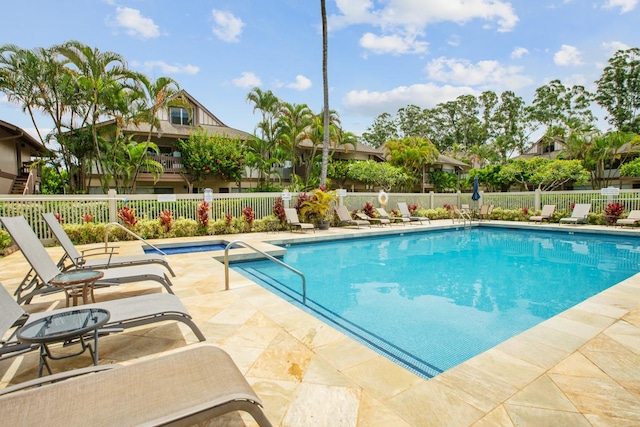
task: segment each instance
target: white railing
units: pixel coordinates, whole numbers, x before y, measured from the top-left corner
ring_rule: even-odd
[[[41,239],[53,238],[39,214],[53,212],[61,216],[66,224],[82,224],[86,215],[90,215],[93,223],[105,223],[118,222],[118,210],[126,205],[134,210],[138,219],[155,219],[165,209],[170,210],[174,218],[198,219],[197,211],[204,198],[204,194],[138,195],[119,195],[113,190],[106,195],[0,195],[0,216],[11,216],[24,215]],[[555,204],[558,210],[569,211],[573,203],[592,203],[591,212],[602,213],[608,203],[622,203],[626,212],[640,208],[640,190],[621,189],[618,196],[604,196],[597,190],[556,191],[548,192],[537,191],[525,192],[481,193],[481,198],[476,205],[489,204],[505,209],[519,209],[540,210],[544,204]],[[261,219],[273,214],[274,202],[282,193],[214,193],[210,204],[212,220],[223,219],[227,213],[236,218],[242,217],[242,210],[249,206],[253,209],[255,219]],[[390,193],[386,204],[387,210],[395,209],[398,202],[406,202],[427,209],[466,204],[473,205],[470,193]],[[363,193],[349,192],[341,201],[349,210],[360,209],[368,202],[379,208],[378,193]],[[286,206],[295,206],[299,193],[291,193],[291,200],[284,202]]]

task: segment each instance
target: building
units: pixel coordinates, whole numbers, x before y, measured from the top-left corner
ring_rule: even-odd
[[[32,168],[33,161],[47,152],[46,148],[37,140],[22,129],[7,122],[0,120],[0,194],[35,194],[40,193],[40,189],[41,181],[39,168]]]

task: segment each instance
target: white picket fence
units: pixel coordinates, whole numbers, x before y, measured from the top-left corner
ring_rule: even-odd
[[[54,212],[63,217],[65,223],[83,223],[85,214],[91,215],[93,222],[99,223],[118,222],[118,210],[125,206],[135,209],[135,216],[140,219],[153,219],[166,209],[170,210],[174,218],[187,218],[197,220],[197,209],[204,200],[205,194],[139,195],[119,195],[113,190],[106,195],[34,195],[26,196],[0,195],[0,216],[24,215],[41,239],[51,237],[39,214],[46,212]],[[598,190],[559,191],[545,192],[537,191],[527,192],[481,193],[481,199],[475,204],[489,204],[506,209],[520,209],[539,210],[545,204],[555,204],[558,210],[568,211],[573,203],[592,203],[592,212],[601,213],[609,203],[621,203],[627,212],[634,209],[640,209],[640,190],[620,190],[618,195],[605,196]],[[274,201],[281,196],[281,193],[210,193],[211,218],[218,219],[230,214],[234,217],[240,217],[244,208],[251,207],[257,220],[273,214]],[[394,209],[398,202],[406,202],[426,209],[442,207],[448,205],[473,204],[470,193],[432,193],[388,193],[387,208]],[[349,192],[339,201],[351,210],[360,209],[368,202],[379,207],[378,193]],[[285,201],[285,205],[294,206],[298,197],[298,193],[291,193],[291,200]]]

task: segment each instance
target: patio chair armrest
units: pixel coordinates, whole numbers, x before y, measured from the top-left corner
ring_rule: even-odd
[[[103,371],[121,367],[121,365],[115,364],[108,365],[92,366],[84,368],[76,369],[59,373],[38,378],[7,387],[0,390],[0,396],[11,393],[59,381],[79,376]]]

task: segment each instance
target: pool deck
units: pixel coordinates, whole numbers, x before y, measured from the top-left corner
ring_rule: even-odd
[[[640,273],[590,298],[586,301],[429,380],[415,375],[234,272],[230,271],[230,291],[225,291],[223,264],[205,252],[170,256],[169,260],[178,277],[171,278],[175,290],[210,343],[218,345],[229,353],[263,401],[265,413],[275,426],[395,426],[640,426]],[[100,364],[127,363],[185,345],[197,345],[197,340],[189,329],[174,322],[167,322],[154,326],[147,326],[100,338]],[[176,242],[227,239],[241,239],[262,249],[270,249],[268,242],[317,240],[452,227],[451,220],[440,220],[431,225],[360,228],[332,228],[328,231],[260,233],[171,240]],[[0,362],[0,388],[37,377],[37,353],[33,352]],[[12,292],[29,269],[20,251],[0,259],[0,282]],[[570,231],[606,231],[640,236],[640,229],[620,229],[583,225],[546,225],[491,221],[487,225]],[[96,290],[96,301],[162,291],[162,287],[152,282]],[[33,299],[30,311],[64,306],[63,294],[58,294]],[[91,364],[89,354],[50,363],[55,372]],[[255,424],[246,414],[234,413],[208,425],[242,426]],[[120,242],[120,254],[142,253],[140,242]],[[47,249],[56,262],[62,252],[58,246]]]

